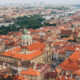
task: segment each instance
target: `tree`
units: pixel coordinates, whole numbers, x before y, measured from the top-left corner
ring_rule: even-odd
[[[14,24],[7,26],[1,26],[0,29],[0,34],[4,34],[5,35],[12,31],[18,31],[23,28],[24,28],[24,27],[28,29],[32,28],[33,29],[39,28],[43,26],[42,23],[42,21],[46,20],[39,15],[34,15],[32,16],[26,17],[28,16],[19,17],[15,20]],[[19,27],[18,28],[18,26],[19,26]]]

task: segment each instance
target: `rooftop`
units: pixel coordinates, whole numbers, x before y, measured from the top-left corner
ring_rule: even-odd
[[[40,76],[40,71],[36,70],[38,69],[30,68],[26,69],[28,70],[24,70],[20,73],[22,74],[27,75],[37,76]]]

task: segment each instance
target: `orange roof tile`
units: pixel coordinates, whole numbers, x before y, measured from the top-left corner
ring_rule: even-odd
[[[0,54],[0,55],[13,57],[14,58],[22,59],[27,60],[32,60],[34,58],[39,56],[43,54],[41,50],[37,50],[33,52],[28,54],[24,54],[16,53],[15,50],[13,54],[13,51],[11,51],[9,52],[10,51]]]
[[[26,78],[20,75],[19,75],[17,79],[18,80],[26,80]]]
[[[24,70],[20,73],[26,75],[39,76],[40,74],[40,73],[37,69],[31,68],[26,69],[28,70]]]
[[[36,42],[34,43],[33,44],[28,46],[28,50],[31,51],[41,49],[39,50],[44,50],[45,46],[45,44],[44,43]]]
[[[57,68],[56,69],[57,73],[60,74],[61,70]]]
[[[77,51],[73,53],[69,58],[70,59],[65,60],[64,62],[60,64],[60,67],[64,70],[72,70],[72,71],[80,69],[80,64],[79,66],[78,62],[80,58],[80,51]],[[75,66],[74,67],[74,65],[75,65]]]
[[[65,49],[71,51],[75,51],[76,49],[76,47],[69,46]]]
[[[0,35],[0,38],[5,39],[10,37],[7,35]]]
[[[77,70],[72,73],[77,75],[80,76],[80,70]]]

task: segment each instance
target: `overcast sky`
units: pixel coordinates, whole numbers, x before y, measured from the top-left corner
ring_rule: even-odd
[[[48,3],[59,4],[80,4],[80,0],[0,0],[0,4],[11,3],[23,3],[27,2],[25,3],[32,2],[37,2],[44,1]]]

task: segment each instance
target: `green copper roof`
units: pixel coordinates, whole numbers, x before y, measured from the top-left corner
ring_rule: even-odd
[[[27,29],[23,29],[23,34],[26,34],[28,32]]]
[[[22,39],[31,39],[33,38],[29,35],[24,35],[23,34]]]

